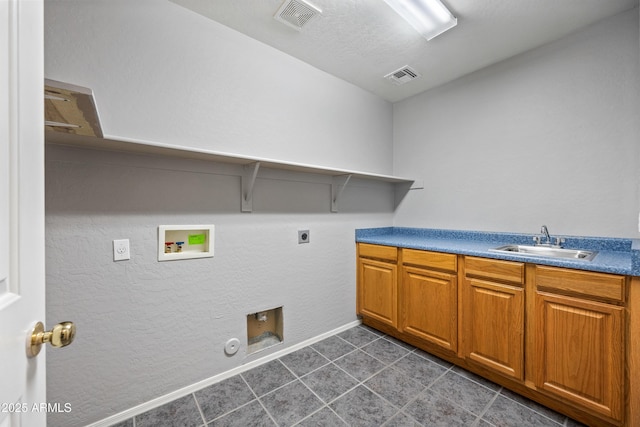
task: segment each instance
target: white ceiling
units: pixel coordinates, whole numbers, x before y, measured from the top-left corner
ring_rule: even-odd
[[[638,0],[442,0],[458,20],[458,26],[427,42],[382,0],[307,0],[322,10],[322,14],[298,31],[272,19],[284,0],[170,0],[176,3],[271,46],[392,102],[396,102],[507,58],[557,39],[600,20],[638,6]],[[421,77],[398,87],[383,77],[406,64],[420,72]]]

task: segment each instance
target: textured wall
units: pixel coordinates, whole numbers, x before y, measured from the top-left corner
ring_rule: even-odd
[[[78,324],[78,341],[63,352],[48,353],[48,401],[72,403],[71,414],[49,414],[49,425],[69,427],[85,425],[228,370],[259,356],[224,356],[223,345],[230,337],[246,338],[246,313],[284,305],[285,348],[355,320],[355,228],[390,225],[393,213],[393,190],[388,184],[354,180],[344,192],[337,215],[330,213],[330,177],[261,170],[255,189],[253,214],[240,214],[240,182],[238,166],[50,147],[46,157],[47,324],[70,318]],[[45,77],[93,88],[105,134],[331,167],[389,174],[392,169],[392,106],[388,102],[172,3],[161,0],[50,0],[45,3]],[[215,224],[215,258],[157,263],[157,226],[163,224]],[[132,260],[112,262],[112,240],[130,238]],[[297,245],[297,229],[311,229],[311,244]]]
[[[640,124],[638,11],[634,10],[604,21],[558,41],[510,59],[400,103],[394,104],[394,174],[424,179],[426,189],[410,192],[401,205],[394,219],[396,225],[426,227],[535,233],[546,223],[552,233],[605,236],[636,237],[638,232],[640,161]]]
[[[330,213],[330,177],[302,174],[262,172],[256,184],[253,213],[240,214],[240,180],[235,166],[48,146],[46,167],[47,324],[70,319],[78,325],[78,340],[63,351],[48,351],[48,401],[71,403],[73,411],[67,414],[49,414],[49,425],[69,427],[85,425],[261,357],[283,346],[246,357],[246,314],[284,305],[284,346],[295,344],[355,320],[355,227],[386,226],[392,222],[393,192],[389,184],[357,181],[345,189],[338,214]],[[215,224],[215,257],[206,259],[157,262],[157,226],[164,224],[203,224]],[[112,240],[130,238],[132,257],[129,261],[112,262]],[[233,336],[241,339],[242,347],[238,354],[230,358],[223,353],[224,343]],[[300,246],[297,242],[297,229],[310,229],[311,242]]]
[[[392,108],[390,103],[285,54],[166,0],[47,0],[45,7],[45,74],[48,78],[88,87],[94,91],[105,134],[247,155],[387,174],[391,173]]]

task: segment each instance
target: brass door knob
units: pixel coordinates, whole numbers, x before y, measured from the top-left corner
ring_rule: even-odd
[[[55,325],[51,331],[45,331],[44,326],[42,322],[38,322],[31,331],[30,338],[28,339],[27,352],[28,357],[34,357],[38,355],[44,343],[49,343],[54,347],[65,347],[72,343],[75,337],[76,331],[76,327],[73,322],[65,321]]]

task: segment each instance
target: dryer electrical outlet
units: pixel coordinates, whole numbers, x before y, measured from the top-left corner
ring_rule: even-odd
[[[309,243],[310,239],[310,234],[309,230],[298,230],[298,243],[300,244],[305,243]]]

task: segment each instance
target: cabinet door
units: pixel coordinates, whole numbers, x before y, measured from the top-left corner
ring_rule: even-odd
[[[465,357],[479,364],[513,378],[523,380],[524,351],[524,292],[523,288],[477,279],[466,278],[465,282],[464,295],[464,351]]]
[[[622,416],[623,392],[624,388],[623,373],[624,360],[623,339],[623,308],[617,306],[575,298],[536,292],[536,317],[535,358],[536,374],[535,383],[537,387],[577,403],[612,418],[620,420]]]
[[[404,266],[403,270],[401,298],[401,331],[414,335],[448,350],[457,351],[457,275]]]
[[[358,314],[366,316],[397,328],[397,266],[394,264],[363,258],[359,258],[358,265],[358,280],[357,309]]]

